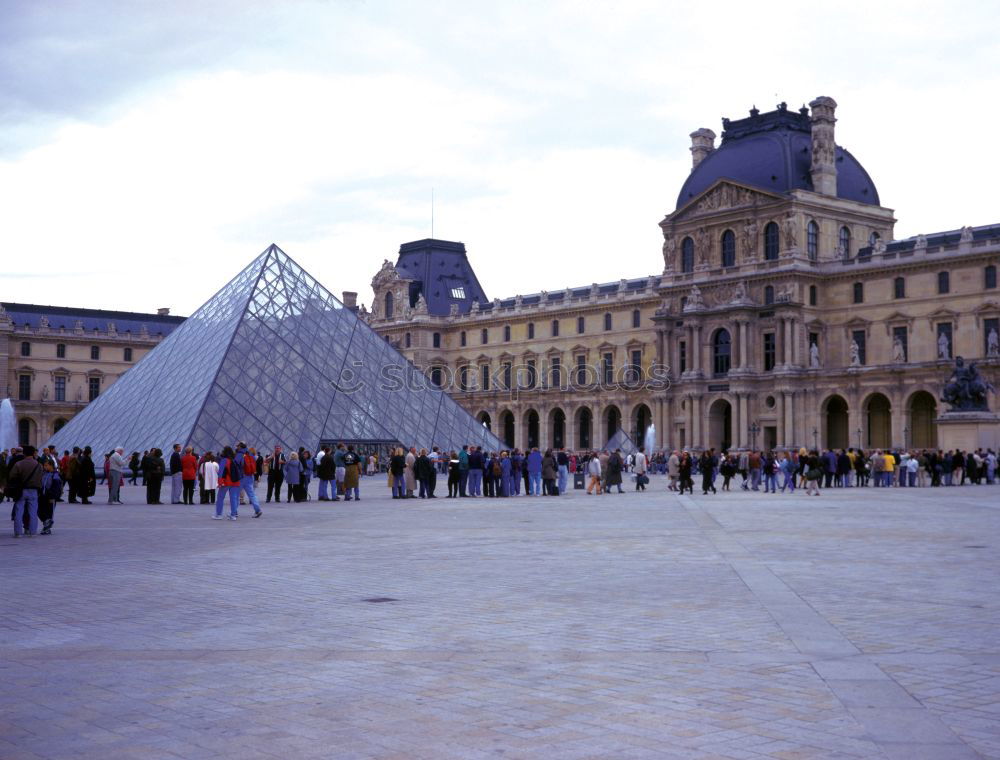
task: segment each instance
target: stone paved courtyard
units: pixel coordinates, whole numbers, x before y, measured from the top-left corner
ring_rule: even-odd
[[[1000,758],[1000,487],[829,491],[818,498],[734,493],[682,499],[666,493],[661,478],[644,494],[529,499],[392,501],[381,478],[364,480],[362,502],[268,506],[261,520],[211,521],[206,506],[60,506],[53,536],[0,541],[0,570],[6,603],[0,661],[0,758],[17,758],[741,758]],[[129,488],[124,500],[139,502],[139,489]]]

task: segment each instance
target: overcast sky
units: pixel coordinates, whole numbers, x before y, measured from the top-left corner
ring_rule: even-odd
[[[149,311],[164,306],[188,315],[273,241],[336,293],[353,289],[370,305],[371,279],[385,258],[394,259],[401,243],[431,235],[431,187],[436,195],[434,236],[464,242],[489,298],[657,273],[662,270],[660,219],[671,210],[690,167],[689,132],[704,125],[721,134],[720,117],[742,118],[752,105],[769,111],[781,100],[796,108],[821,94],[838,101],[837,141],[857,157],[873,177],[884,205],[897,211],[896,237],[999,222],[997,126],[1000,122],[1000,6],[993,2],[763,3],[377,2],[314,0],[276,2],[5,0],[0,3],[0,229],[3,235],[2,300]]]

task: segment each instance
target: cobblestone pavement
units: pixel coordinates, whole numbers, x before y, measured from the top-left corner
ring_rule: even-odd
[[[0,661],[0,757],[5,758],[538,758],[1000,758],[1000,487],[826,491],[819,497],[735,493],[677,498],[656,478],[647,493],[559,498],[391,500],[381,478],[364,481],[362,502],[266,505],[262,520],[212,521],[206,506],[60,506],[53,536],[0,540],[0,568],[5,600]],[[139,489],[128,489],[125,501],[139,502]]]

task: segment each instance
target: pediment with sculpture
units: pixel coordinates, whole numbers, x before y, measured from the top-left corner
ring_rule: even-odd
[[[753,209],[759,206],[787,200],[781,195],[766,192],[744,185],[723,179],[720,179],[701,194],[695,197],[668,218],[674,222],[687,218],[736,209]]]

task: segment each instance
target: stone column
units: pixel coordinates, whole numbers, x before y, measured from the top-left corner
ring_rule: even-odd
[[[750,422],[748,408],[748,394],[741,393],[738,400],[740,424],[738,432],[739,448],[747,448],[749,444],[747,428]]]
[[[694,371],[700,374],[702,370],[701,324],[696,324],[694,327],[694,344],[693,348],[694,366]]]
[[[740,334],[740,368],[745,370],[749,368],[750,361],[749,352],[749,340],[750,322],[745,320],[738,323],[741,327]]]
[[[791,366],[793,363],[792,320],[786,316],[783,320],[784,331],[783,348],[783,362],[785,366]]]
[[[526,422],[524,419],[524,415],[523,411],[519,405],[511,405],[510,410],[514,419],[514,448],[520,449],[523,453],[526,444],[525,431]]]
[[[787,448],[794,444],[794,413],[793,408],[794,394],[791,392],[782,392],[782,398],[783,420],[783,445]]]
[[[567,451],[575,451],[578,446],[575,421],[576,417],[576,409],[567,409],[566,405],[562,407],[566,415],[564,426],[564,445]]]
[[[831,97],[821,96],[810,102],[811,114],[811,176],[814,192],[835,197],[837,191],[837,171],[835,153],[835,111],[837,104]]]

